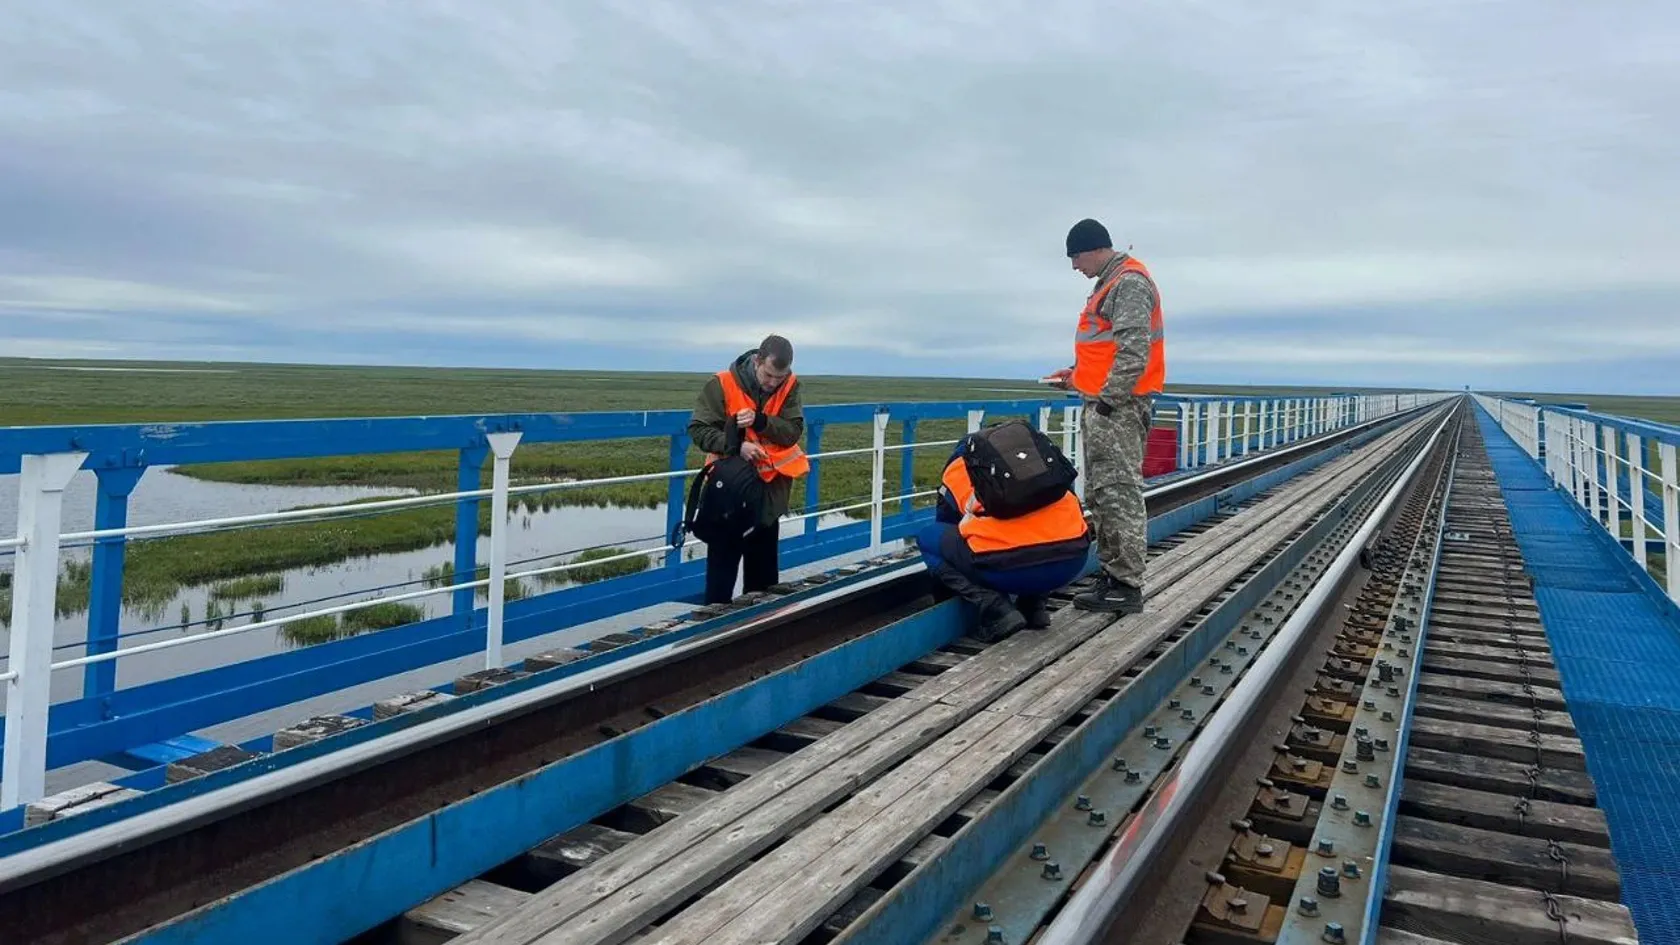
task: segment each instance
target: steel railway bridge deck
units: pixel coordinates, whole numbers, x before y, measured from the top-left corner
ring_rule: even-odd
[[[0,942],[82,942],[595,943],[1161,943],[1607,943],[1680,941],[1680,735],[1680,613],[1653,575],[1646,534],[1663,554],[1675,546],[1672,430],[1583,425],[1590,413],[1454,396],[1326,426],[1296,441],[1237,451],[1153,484],[1147,610],[1120,620],[1053,602],[1053,626],[988,645],[964,635],[972,617],[959,602],[934,603],[915,557],[883,545],[880,435],[870,556],[746,599],[461,676],[452,686],[389,698],[363,714],[315,718],[277,734],[266,752],[225,745],[172,760],[162,788],[85,788],[27,804],[28,826],[0,838]],[[1598,525],[1629,511],[1634,538]]]

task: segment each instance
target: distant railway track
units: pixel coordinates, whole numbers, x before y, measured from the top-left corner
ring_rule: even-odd
[[[1029,816],[1037,795],[1077,781],[1072,745],[1089,754],[1105,732],[1145,739],[1142,760],[1104,766],[1133,804],[1077,804],[1087,862],[1097,862],[1106,826],[1126,824],[1222,699],[1238,684],[1334,557],[1430,443],[1438,459],[1447,410],[1435,408],[1412,417],[1371,442],[1213,516],[1153,548],[1149,612],[1120,621],[1074,611],[1056,602],[1054,627],[987,646],[963,637],[933,650],[499,865],[455,892],[376,927],[359,941],[562,942],[877,940],[911,897],[986,871],[963,861],[995,823]],[[87,840],[14,864],[2,879],[0,926],[32,943],[113,941],[153,930],[441,809],[869,637],[928,606],[919,577],[888,574],[859,588],[618,668],[590,685],[557,689],[396,749],[378,745],[302,776],[170,818],[166,808],[115,845]],[[1350,429],[1167,487],[1150,498],[1157,515],[1346,440]],[[1039,884],[1033,929],[1053,920],[1081,863],[1027,847],[1019,858]],[[953,939],[1023,941],[990,904]],[[1161,693],[1193,690],[1153,732],[1142,720]]]

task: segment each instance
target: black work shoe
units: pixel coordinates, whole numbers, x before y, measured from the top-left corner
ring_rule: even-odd
[[[1096,586],[1074,597],[1072,603],[1080,610],[1122,614],[1137,614],[1143,611],[1143,597],[1140,589],[1129,584],[1117,581],[1105,574]]]
[[[1051,616],[1047,606],[1046,597],[1033,595],[1019,595],[1016,602],[1016,606],[1025,619],[1027,627],[1031,629],[1047,629],[1051,624]]]
[[[1025,627],[1027,623],[1026,619],[1009,601],[1007,597],[1000,594],[979,607],[977,626],[972,636],[984,643],[996,643],[1012,635]]]

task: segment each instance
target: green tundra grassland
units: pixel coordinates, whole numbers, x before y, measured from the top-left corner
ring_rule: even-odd
[[[0,360],[0,426],[183,422],[220,420],[689,409],[707,373],[652,373],[164,362]],[[454,507],[448,506],[264,528],[259,542],[247,530],[134,542],[126,556],[124,597],[131,603],[164,600],[188,586],[437,545],[454,538]],[[456,453],[449,451],[206,465],[176,470],[195,478],[235,483],[406,487],[430,493],[455,489]],[[667,469],[668,441],[661,437],[579,443],[521,445],[511,468],[516,483],[608,477],[658,472]],[[1030,380],[801,376],[806,405],[863,402],[1026,399],[1051,393]],[[517,500],[528,509],[567,504],[656,506],[668,495],[665,481],[553,491]],[[868,500],[870,459],[867,455],[828,460],[820,478],[819,508],[833,508]],[[822,445],[825,451],[867,447],[870,435],[866,423],[828,426]],[[917,450],[913,474],[918,491],[934,487],[948,447]],[[1176,386],[1168,389],[1246,395],[1316,392],[1311,388]],[[87,577],[72,575],[60,594],[60,610],[76,613],[86,607]],[[963,420],[920,423],[917,440],[952,440],[964,431]],[[794,488],[793,512],[805,512],[804,488]],[[489,503],[480,503],[480,530],[489,530]],[[896,422],[888,429],[889,442],[899,442],[903,431]],[[702,457],[691,447],[687,465],[698,466]]]

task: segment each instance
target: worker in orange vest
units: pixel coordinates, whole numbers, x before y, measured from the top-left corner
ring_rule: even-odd
[[[1125,614],[1142,612],[1148,516],[1144,500],[1142,466],[1156,398],[1163,390],[1165,374],[1164,324],[1158,290],[1146,267],[1131,254],[1115,252],[1107,230],[1092,218],[1074,224],[1066,238],[1066,250],[1073,269],[1096,282],[1079,317],[1075,341],[1075,365],[1053,375],[1058,386],[1076,391],[1084,398],[1081,427],[1084,457],[1085,501],[1092,513],[1101,570],[1093,587],[1072,599],[1079,609]]]
[[[741,431],[740,455],[755,465],[763,482],[764,501],[757,526],[738,541],[713,542],[707,545],[705,603],[726,603],[733,599],[738,573],[745,593],[765,590],[778,581],[779,520],[787,511],[793,481],[809,472],[809,462],[798,444],[805,430],[799,382],[792,370],[793,347],[785,337],[769,334],[758,347],[739,355],[731,365],[708,379],[699,394],[688,429],[691,441],[713,461],[728,447],[730,423]]]
[[[1008,519],[989,516],[977,497],[963,458],[975,434],[970,434],[957,446],[945,468],[937,498],[935,522],[918,533],[917,542],[926,567],[938,584],[979,609],[974,637],[984,642],[998,641],[1026,627],[1042,630],[1050,625],[1047,596],[1078,578],[1089,560],[1090,539],[1081,504],[1072,489],[1042,508]]]

